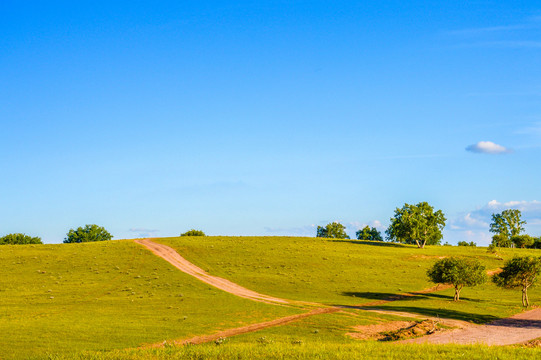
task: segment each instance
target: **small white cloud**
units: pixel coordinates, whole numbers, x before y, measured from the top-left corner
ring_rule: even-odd
[[[490,154],[496,154],[509,153],[513,151],[503,146],[497,144],[490,141],[481,141],[476,144],[470,145],[465,150],[475,153]]]
[[[130,228],[129,230],[130,232],[147,233],[155,233],[159,231],[160,230],[155,229],[137,228]]]

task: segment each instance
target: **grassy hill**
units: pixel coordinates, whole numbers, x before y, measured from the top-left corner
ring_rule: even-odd
[[[264,304],[236,297],[213,288],[186,275],[132,241],[110,241],[101,243],[9,246],[0,246],[0,329],[4,340],[0,344],[0,358],[124,358],[128,359],[157,358],[275,358],[277,354],[297,358],[357,358],[360,352],[372,358],[389,358],[385,354],[395,354],[397,358],[455,358],[459,356],[470,358],[524,358],[541,355],[538,349],[411,345],[407,346],[357,341],[346,335],[355,326],[395,320],[396,316],[376,314],[353,308],[341,313],[320,315],[282,326],[234,337],[219,346],[213,343],[179,348],[136,350],[113,350],[205,334],[302,312],[296,308]],[[479,258],[490,270],[502,266],[504,261],[482,248],[431,246],[424,249],[394,244],[283,237],[180,237],[154,240],[175,248],[186,258],[214,275],[221,276],[260,293],[289,299],[318,302],[330,305],[361,305],[402,293],[421,290],[433,286],[426,278],[426,269],[442,256],[457,255]],[[479,287],[463,289],[461,302],[453,303],[451,290],[416,296],[404,300],[378,304],[379,308],[479,322],[485,322],[521,311],[519,292],[498,289],[491,283]],[[516,254],[541,255],[541,251],[504,249],[499,254],[504,260]],[[532,288],[530,295],[533,304],[541,304],[541,289]]]
[[[103,350],[136,347],[142,344],[193,336],[301,312],[296,309],[268,305],[243,299],[212,288],[175,269],[166,262],[131,241],[111,241],[95,243],[48,245],[2,246],[0,252],[0,329],[3,338],[0,344],[0,358],[27,358],[33,355],[74,353],[83,350]]]
[[[157,241],[175,248],[187,259],[216,275],[222,276],[253,290],[266,294],[290,299],[312,301],[333,305],[354,305],[372,302],[402,293],[419,291],[435,285],[427,280],[426,271],[436,261],[445,256],[460,256],[477,258],[489,269],[496,269],[502,266],[505,260],[517,255],[541,255],[541,250],[503,249],[496,255],[487,253],[486,248],[446,246],[427,246],[424,250],[410,245],[349,240],[330,240],[317,238],[263,237],[211,237],[197,238],[182,237],[178,238],[162,238]],[[522,310],[519,291],[503,290],[490,283],[474,288],[465,288],[462,292],[463,301],[456,303],[452,301],[452,289],[377,306],[402,311],[481,322],[509,316]],[[541,288],[534,288],[529,292],[533,303],[541,304]]]

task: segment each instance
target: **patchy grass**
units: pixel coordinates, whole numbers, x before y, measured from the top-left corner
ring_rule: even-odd
[[[119,351],[104,353],[88,352],[66,356],[48,358],[53,360],[76,359],[104,360],[108,359],[127,360],[152,359],[158,360],[165,359],[181,359],[185,360],[216,359],[329,359],[346,360],[369,359],[388,359],[403,360],[418,359],[422,360],[491,359],[495,360],[520,359],[532,359],[541,357],[541,348],[501,347],[492,347],[480,345],[423,345],[409,344],[399,345],[391,343],[369,342],[341,344],[337,343],[307,343],[301,342],[289,343],[260,341],[252,343],[233,343],[227,342],[217,345],[213,343],[193,346],[177,347],[170,347],[162,349]]]
[[[69,353],[82,350],[105,350],[119,348],[137,347],[145,343],[151,343],[209,333],[224,329],[272,319],[301,312],[297,309],[258,303],[228,294],[211,287],[181,272],[132,241],[110,241],[106,242],[77,244],[1,246],[0,251],[0,331],[2,338],[0,345],[0,358],[24,358],[47,353]]]
[[[489,269],[495,269],[502,266],[505,260],[517,254],[524,255],[528,254],[541,255],[541,250],[502,249],[497,256],[487,253],[486,248],[435,246],[428,246],[424,249],[406,245],[349,240],[328,240],[315,238],[265,237],[215,237],[195,238],[184,237],[180,238],[163,238],[155,240],[177,249],[183,256],[213,274],[222,276],[241,285],[265,294],[291,299],[320,302],[331,305],[358,305],[388,298],[401,293],[418,291],[433,286],[427,279],[426,271],[437,260],[446,256],[461,256],[479,259]],[[403,300],[376,306],[378,308],[466,320],[480,323],[511,315],[522,310],[519,292],[500,289],[490,283],[482,286],[462,289],[462,301],[456,303],[452,301],[452,289],[424,295],[417,295]],[[533,303],[541,303],[541,288],[532,288],[529,292]]]

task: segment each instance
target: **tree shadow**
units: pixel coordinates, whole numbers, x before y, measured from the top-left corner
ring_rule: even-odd
[[[399,243],[380,241],[359,240],[351,239],[327,239],[328,241],[335,242],[349,243],[361,245],[370,245],[377,246],[392,247],[396,247],[405,248],[413,246]]]
[[[415,294],[411,293],[399,294],[395,293],[375,292],[342,292],[341,295],[346,296],[359,298],[373,300],[384,300],[388,301],[407,300],[412,300],[427,299],[426,294]]]
[[[480,324],[483,323],[487,323],[492,321],[499,320],[499,318],[492,315],[484,314],[478,314],[465,312],[449,309],[443,309],[439,308],[437,309],[409,306],[386,306],[358,306],[357,309],[364,310],[387,310],[392,311],[413,313],[425,316],[447,318],[471,322]]]
[[[372,300],[398,301],[407,300],[420,300],[433,298],[438,299],[452,301],[454,300],[454,295],[448,295],[432,293],[420,293],[414,292],[396,293],[374,292],[342,292],[341,295],[346,296]],[[477,299],[460,296],[460,301],[486,302],[486,300]]]

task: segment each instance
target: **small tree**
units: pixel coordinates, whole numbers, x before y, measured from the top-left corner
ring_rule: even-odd
[[[317,226],[317,232],[316,237],[328,238],[345,239],[351,238],[346,234],[345,230],[345,226],[340,223],[336,222],[328,223],[325,227]]]
[[[386,232],[388,240],[402,243],[415,244],[420,248],[424,248],[425,244],[434,245],[439,244],[443,236],[442,231],[445,225],[446,218],[441,210],[434,212],[434,208],[426,202],[422,202],[416,205],[405,204],[401,209],[397,208],[395,211],[394,217],[390,219],[391,223]]]
[[[463,241],[459,241],[457,244],[457,246],[465,246],[476,247],[476,243],[472,241],[468,243],[469,242]]]
[[[75,230],[71,228],[63,242],[66,243],[75,243],[90,242],[111,240],[113,236],[103,227],[93,224],[89,225],[85,225],[85,227],[80,227]]]
[[[528,256],[524,257],[515,257],[512,259],[507,261],[504,266],[502,272],[493,276],[493,282],[498,286],[511,289],[517,288],[521,288],[522,292],[522,304],[525,308],[529,306],[529,301],[527,291],[529,287],[535,284],[541,271],[541,258]]]
[[[432,282],[437,283],[449,284],[453,285],[455,290],[454,297],[454,301],[458,301],[460,297],[460,291],[465,286],[474,286],[486,282],[487,277],[485,267],[477,260],[466,259],[454,257],[449,257],[437,261],[427,272],[428,277]]]
[[[206,236],[206,235],[202,230],[198,230],[192,229],[190,230],[189,230],[184,233],[180,234],[180,236]]]
[[[362,229],[357,231],[356,234],[358,240],[366,240],[379,241],[383,241],[383,239],[380,232],[374,227],[370,228],[369,226],[366,226]]]
[[[513,243],[511,241],[507,235],[501,234],[494,234],[492,238],[492,245],[493,245],[497,247],[511,247]]]
[[[39,237],[32,237],[25,234],[19,233],[12,233],[14,234],[9,234],[4,236],[0,238],[0,245],[15,245],[36,244],[42,244],[41,238]]]
[[[534,238],[528,235],[516,235],[511,237],[510,241],[518,248],[526,248],[531,247],[534,243]]]
[[[490,231],[496,234],[504,235],[507,239],[517,235],[519,235],[524,229],[523,225],[527,223],[521,219],[521,211],[517,209],[507,209],[498,214],[492,214],[492,222],[490,225]]]

